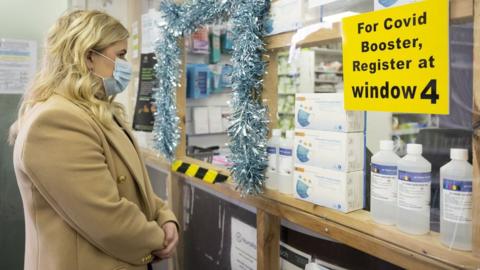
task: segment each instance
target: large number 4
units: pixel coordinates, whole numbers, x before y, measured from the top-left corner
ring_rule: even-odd
[[[439,99],[439,95],[437,93],[437,83],[436,79],[431,79],[423,90],[421,94],[421,99],[429,99],[431,103],[432,104],[436,104],[438,99]],[[428,93],[430,89],[432,90],[430,91],[432,92]]]

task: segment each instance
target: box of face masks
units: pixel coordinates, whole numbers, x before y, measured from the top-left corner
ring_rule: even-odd
[[[379,10],[387,8],[399,6],[416,2],[420,2],[417,0],[374,0],[374,10]]]
[[[309,166],[338,171],[349,172],[362,170],[364,165],[364,137],[363,133],[344,133],[306,130],[301,130],[297,129],[295,132],[294,147],[294,165],[300,165]]]
[[[322,206],[345,212],[349,212],[363,208],[364,196],[364,175],[363,171],[359,171],[347,173],[304,166],[295,166],[294,177],[295,197]]]
[[[344,97],[343,93],[317,93],[315,94],[296,94],[295,111],[295,127],[298,129],[303,129],[327,131],[342,132],[362,132],[364,129],[364,112],[360,111],[344,111]]]

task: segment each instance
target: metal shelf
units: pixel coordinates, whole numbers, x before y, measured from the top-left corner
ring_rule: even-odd
[[[414,135],[419,133],[420,129],[416,128],[418,129],[404,129],[396,130],[392,131],[392,136],[397,136],[410,135]]]
[[[325,83],[334,84],[341,83],[341,81],[337,81],[321,80],[315,80],[315,83]]]
[[[330,74],[343,75],[343,72],[339,71],[332,71],[320,70],[318,69],[314,71],[317,73]]]

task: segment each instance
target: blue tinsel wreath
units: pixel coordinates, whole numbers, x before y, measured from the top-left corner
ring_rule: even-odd
[[[232,176],[242,194],[257,194],[262,191],[264,184],[264,172],[267,162],[266,146],[268,130],[268,122],[267,109],[262,100],[263,76],[267,65],[263,59],[263,54],[265,50],[262,38],[267,21],[270,4],[270,0],[192,0],[180,5],[176,4],[171,0],[161,2],[160,9],[165,21],[160,27],[164,36],[157,40],[155,46],[155,51],[157,62],[155,69],[158,80],[158,88],[154,89],[154,98],[157,109],[154,126],[154,145],[168,160],[173,160],[180,136],[179,123],[176,107],[176,90],[179,85],[180,71],[180,49],[177,42],[179,37],[192,33],[199,26],[230,18],[233,24],[232,37],[234,43],[232,57],[233,67],[232,80],[233,96],[231,104],[233,112],[230,120],[231,124],[228,130],[230,141],[229,145],[231,152],[229,159],[234,165],[230,169]]]

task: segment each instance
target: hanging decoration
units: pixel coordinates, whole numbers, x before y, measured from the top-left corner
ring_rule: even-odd
[[[268,122],[267,109],[262,100],[263,77],[266,67],[263,57],[265,49],[262,39],[267,22],[270,0],[192,0],[180,5],[170,0],[160,2],[160,10],[163,14],[163,23],[159,25],[162,32],[162,37],[156,41],[155,50],[157,61],[155,69],[158,80],[158,87],[154,89],[154,98],[157,109],[154,126],[154,145],[168,160],[173,160],[180,136],[179,123],[176,105],[176,90],[179,84],[181,74],[180,69],[180,48],[178,44],[179,37],[189,35],[202,25],[226,21],[229,17],[233,25],[232,38],[234,43],[232,57],[233,67],[232,80],[233,96],[230,103],[233,112],[230,120],[231,124],[228,130],[230,141],[229,145],[231,152],[229,158],[234,165],[229,169],[241,193],[252,195],[258,194],[262,191],[264,184],[264,172],[267,162],[266,146],[268,130]]]

